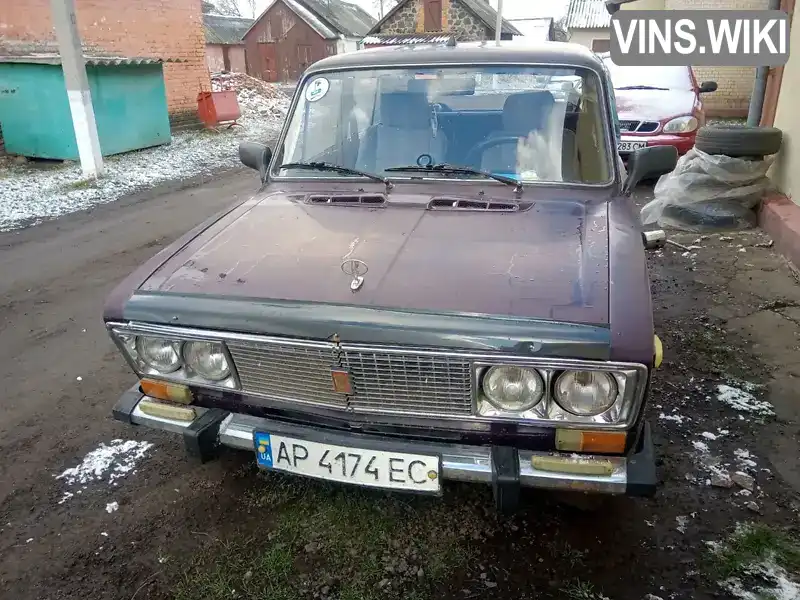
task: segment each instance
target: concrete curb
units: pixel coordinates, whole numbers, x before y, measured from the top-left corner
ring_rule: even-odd
[[[773,239],[777,250],[788,258],[795,266],[800,267],[800,207],[784,194],[775,193],[767,197],[762,201],[758,216],[759,226],[767,232]]]

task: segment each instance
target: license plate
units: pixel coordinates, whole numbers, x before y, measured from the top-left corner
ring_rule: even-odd
[[[623,141],[618,143],[618,152],[632,152],[638,149],[643,148],[647,146],[647,142],[637,142]]]
[[[360,486],[439,494],[441,490],[440,475],[440,456],[435,456],[348,447],[291,438],[263,432],[255,432],[254,439],[258,467]]]

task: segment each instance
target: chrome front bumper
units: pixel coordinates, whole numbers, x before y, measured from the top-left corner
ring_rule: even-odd
[[[541,489],[623,495],[651,495],[655,490],[655,463],[649,427],[645,427],[643,448],[637,453],[629,456],[571,455],[554,452],[538,452],[510,449],[515,473],[511,473],[514,485]],[[296,438],[354,447],[374,445],[375,441],[388,443],[388,439],[377,435],[324,430],[319,428],[290,424],[281,421],[196,407],[197,416],[193,422],[185,422],[149,415],[140,409],[139,402],[150,399],[133,389],[121,398],[114,410],[114,417],[121,421],[183,435],[189,450],[197,444],[197,436],[205,432],[203,423],[216,423],[199,445],[223,446],[254,452],[253,435],[257,430]],[[498,471],[507,467],[497,467],[496,447],[391,439],[392,446],[411,453],[440,455],[442,462],[442,477],[446,480],[483,483],[498,487]],[[589,464],[602,465],[606,471],[603,475],[580,473]],[[554,457],[558,459],[558,468],[549,459],[546,470],[533,465]],[[204,450],[196,448],[193,453],[201,455]]]

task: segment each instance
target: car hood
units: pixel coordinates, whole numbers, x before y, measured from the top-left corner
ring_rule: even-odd
[[[381,208],[305,204],[302,197],[278,193],[253,198],[244,209],[228,215],[180,248],[140,285],[141,292],[323,303],[419,311],[503,315],[599,325],[608,325],[608,235],[606,202],[580,202],[575,199],[553,200],[535,197],[530,209],[514,213],[426,209],[427,198],[401,197],[393,191],[390,204]],[[342,262],[354,258],[369,266],[361,288],[351,292],[351,277],[342,271]],[[535,193],[525,190],[526,200]]]
[[[672,117],[684,114],[691,114],[694,107],[695,95],[691,90],[614,90],[619,118],[623,120],[637,120],[660,121]]]

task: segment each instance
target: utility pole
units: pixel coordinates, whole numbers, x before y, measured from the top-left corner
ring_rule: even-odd
[[[497,10],[496,31],[495,39],[497,47],[501,45],[501,37],[503,17],[502,18],[503,4],[503,0],[497,0],[498,4]]]
[[[97,178],[103,171],[103,160],[99,140],[80,38],[77,26],[74,0],[51,0],[52,15],[59,47],[63,72],[78,150],[82,170],[85,177]]]

